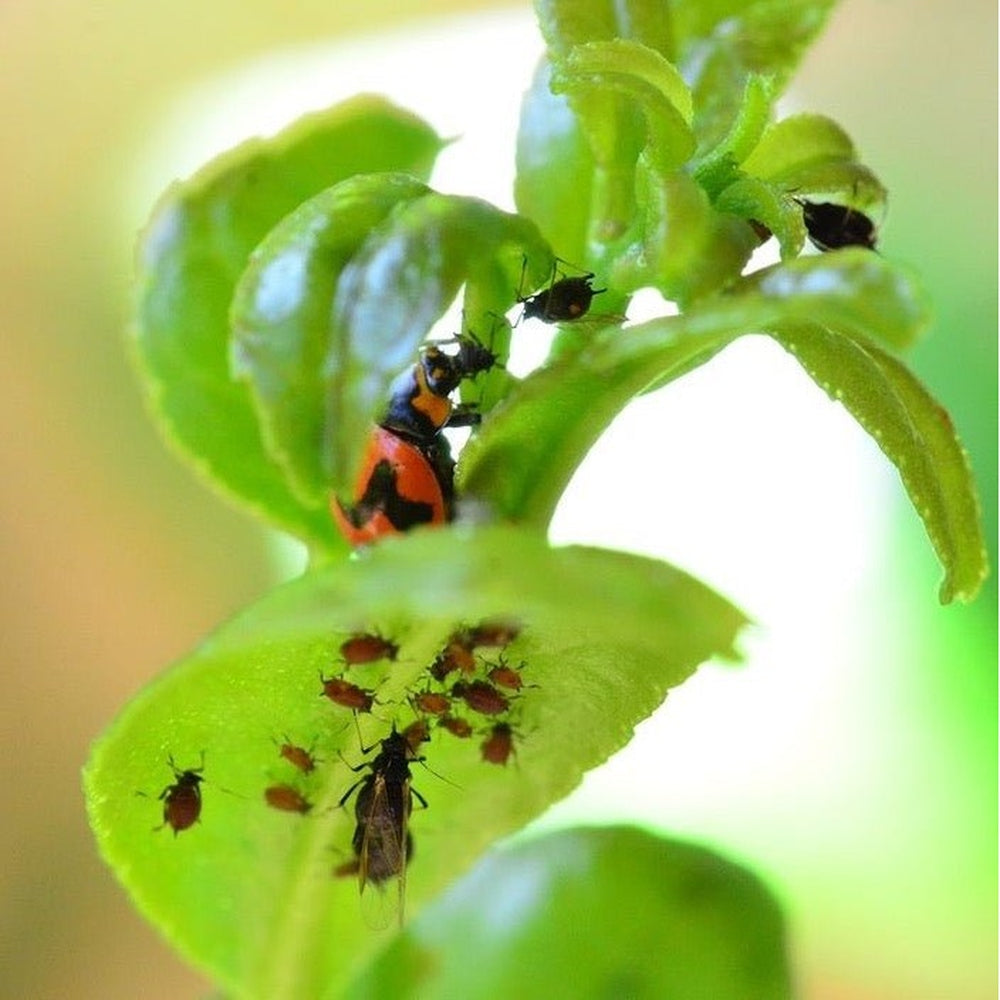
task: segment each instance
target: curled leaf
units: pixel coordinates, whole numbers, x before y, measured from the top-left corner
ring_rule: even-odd
[[[777,339],[831,397],[842,403],[868,432],[897,469],[915,510],[920,517],[946,574],[939,591],[941,603],[974,599],[988,573],[988,558],[982,531],[979,503],[967,456],[948,414],[917,379],[898,359],[872,344],[843,337],[816,325],[784,325],[774,332]]]
[[[167,437],[218,486],[271,521],[312,544],[331,549],[339,546],[325,508],[304,503],[287,482],[284,470],[269,455],[247,385],[232,379],[229,364],[229,308],[235,286],[255,246],[281,218],[322,189],[357,173],[395,169],[426,176],[443,142],[423,121],[379,98],[365,96],[305,117],[269,140],[251,140],[214,161],[190,178],[173,186],[162,198],[140,242],[138,286],[133,327],[135,354],[150,404]]]
[[[267,450],[284,470],[291,486],[307,505],[324,507],[331,490],[326,420],[330,397],[337,396],[369,423],[384,403],[383,386],[366,377],[368,373],[355,357],[359,351],[341,343],[340,363],[333,379],[324,372],[324,362],[340,332],[334,325],[333,304],[339,275],[375,227],[405,203],[429,194],[430,189],[409,175],[387,173],[356,176],[330,188],[294,209],[257,247],[235,291],[231,311],[233,372],[250,387]],[[402,368],[412,355],[397,359]]]

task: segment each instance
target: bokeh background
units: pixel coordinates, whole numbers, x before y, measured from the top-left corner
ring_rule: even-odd
[[[8,0],[0,5],[0,530],[5,569],[0,618],[4,673],[0,767],[10,796],[1,828],[0,997],[20,998],[199,997],[208,989],[139,918],[93,851],[78,784],[88,745],[132,692],[295,565],[296,555],[205,489],[164,447],[147,420],[123,347],[134,237],[159,190],[228,144],[362,89],[383,88],[464,141],[446,155],[440,187],[483,194],[509,205],[510,131],[537,47],[526,5],[412,0],[404,23],[396,3],[365,2]],[[801,993],[811,1000],[984,1000],[996,993],[996,581],[972,607],[937,606],[938,569],[892,470],[856,426],[769,343],[748,339],[687,380],[631,409],[580,471],[553,528],[555,536],[644,551],[673,560],[729,594],[757,620],[745,668],[708,667],[675,694],[628,748],[542,821],[544,825],[628,818],[710,843],[762,873],[787,906]],[[882,251],[922,272],[936,304],[937,323],[909,360],[953,415],[975,464],[996,566],[996,10],[985,0],[845,0],[805,64],[787,106],[826,112],[843,123],[892,192]]]

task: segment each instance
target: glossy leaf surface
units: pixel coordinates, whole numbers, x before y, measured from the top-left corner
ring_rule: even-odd
[[[629,329],[609,328],[596,335],[586,349],[525,380],[465,452],[463,489],[494,505],[504,517],[545,525],[579,462],[617,412],[644,388],[663,385],[715,356],[733,340],[748,333],[765,333],[781,341],[797,340],[801,349],[795,352],[810,375],[830,394],[843,401],[896,465],[947,571],[941,599],[973,597],[986,571],[976,499],[963,450],[941,409],[899,362],[870,343],[876,337],[891,347],[907,346],[928,321],[927,305],[912,279],[867,250],[852,250],[804,258],[755,273],[726,295],[719,296],[681,316],[654,321]],[[823,338],[805,340],[804,323],[825,331]],[[561,400],[558,409],[545,404],[554,396]]]
[[[379,351],[401,369],[412,361],[416,345],[404,344],[402,351],[372,330],[376,344],[354,346],[337,325],[334,306],[337,284],[344,268],[378,225],[404,204],[430,194],[430,189],[409,175],[383,173],[349,178],[295,208],[256,248],[235,292],[231,313],[233,336],[233,372],[249,384],[268,451],[282,466],[296,493],[310,506],[324,506],[331,487],[330,436],[326,413],[355,408],[361,421],[373,422],[376,407],[384,405],[385,384],[356,357]],[[334,372],[328,372],[327,357],[335,352],[338,362]]]
[[[746,617],[706,587],[664,563],[596,549],[551,549],[530,533],[495,529],[477,533],[457,528],[415,533],[400,542],[384,542],[366,558],[317,571],[277,590],[225,627],[136,698],[97,745],[85,776],[93,825],[103,853],[139,906],[185,954],[237,994],[273,999],[333,995],[386,939],[361,917],[356,880],[331,877],[332,869],[349,858],[353,816],[336,804],[356,779],[339,755],[352,764],[361,760],[352,713],[323,697],[319,676],[340,673],[339,644],[357,630],[378,631],[400,645],[397,661],[349,668],[349,679],[377,693],[373,713],[359,718],[366,743],[386,736],[394,719],[402,728],[415,718],[405,699],[429,684],[428,667],[455,627],[497,616],[522,623],[521,635],[506,649],[506,660],[520,667],[527,683],[508,715],[517,733],[517,766],[499,767],[480,760],[481,735],[464,741],[439,728],[422,750],[433,773],[413,764],[413,783],[431,805],[411,818],[416,850],[407,881],[407,910],[414,914],[497,838],[518,828],[575,787],[582,774],[629,740],[634,725],[653,711],[668,691],[711,655],[729,656]],[[176,836],[158,826],[162,806],[154,798],[172,778],[165,762],[170,753],[182,768],[194,766],[205,751],[202,821]],[[293,781],[313,806],[307,816],[277,812],[263,804],[263,789],[279,781]],[[306,778],[278,757],[276,742],[287,736],[324,762]],[[494,719],[462,710],[480,731]]]
[[[141,240],[134,326],[135,351],[150,404],[167,437],[217,485],[276,525],[315,545],[338,546],[324,506],[308,507],[291,491],[282,469],[269,456],[247,386],[231,379],[228,312],[234,289],[254,247],[283,216],[326,187],[357,173],[400,169],[419,176],[427,174],[443,142],[424,122],[377,97],[359,97],[329,110],[310,115],[268,140],[251,140],[212,162],[192,177],[173,186],[161,200]]]
[[[565,996],[592,997],[681,998],[688,1000],[789,1000],[793,996],[780,910],[767,889],[749,872],[702,847],[658,837],[633,827],[569,829],[495,852],[432,905],[374,962],[367,974],[346,993],[353,1000],[370,997],[489,1000],[499,995],[534,1000]]]

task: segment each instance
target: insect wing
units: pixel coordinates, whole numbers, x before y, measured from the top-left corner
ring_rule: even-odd
[[[387,782],[383,774],[375,773],[365,784],[359,793],[356,810],[358,825],[355,835],[362,914],[367,924],[374,929],[381,929],[389,925],[395,917],[403,925],[406,871],[410,845],[408,827],[411,799],[409,778],[399,782]],[[364,892],[370,882],[377,891]]]

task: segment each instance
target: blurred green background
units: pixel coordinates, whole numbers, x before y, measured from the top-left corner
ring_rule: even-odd
[[[201,107],[264,56],[346,38],[353,32],[402,27],[397,6],[377,0],[295,4],[37,0],[0,4],[0,356],[3,360],[0,513],[7,577],[1,609],[6,665],[2,765],[11,797],[0,837],[3,872],[0,995],[14,997],[193,997],[206,993],[204,982],[177,962],[136,915],[94,852],[83,812],[78,777],[90,741],[143,682],[272,583],[282,566],[272,539],[209,492],[163,446],[145,416],[123,347],[134,236],[160,186],[233,137]],[[971,607],[939,608],[934,595],[939,572],[896,480],[871,448],[870,462],[880,506],[867,523],[879,545],[857,538],[859,575],[839,581],[836,600],[812,610],[807,629],[789,632],[782,654],[804,677],[836,640],[844,658],[819,687],[772,682],[767,640],[748,642],[749,666],[741,673],[710,669],[674,697],[656,722],[661,738],[641,730],[637,745],[668,747],[663,794],[637,803],[626,777],[636,758],[622,755],[547,821],[629,817],[714,843],[764,874],[789,909],[801,992],[812,1000],[985,999],[996,992],[996,583]],[[829,114],[843,123],[892,193],[882,250],[922,272],[935,302],[938,322],[909,360],[951,412],[976,466],[996,566],[996,15],[985,0],[954,6],[940,1],[845,0],[802,69],[794,104]],[[465,26],[456,44],[474,57],[460,84],[473,95],[505,82],[511,121],[531,51],[504,49],[498,26],[454,17],[485,4],[423,0],[408,5],[415,47]],[[780,639],[781,590],[755,593],[753,568],[722,529],[687,561],[653,538],[647,550],[675,559],[732,595]],[[830,572],[795,545],[838,528],[806,510],[802,537],[773,538],[769,554],[794,577],[785,586],[822,595]],[[775,757],[800,767],[741,768],[736,719],[766,728]],[[732,505],[769,484],[752,472],[732,485]],[[690,392],[725,392],[728,368],[721,364]],[[525,6],[511,4],[515,40],[527,21]],[[779,461],[796,461],[787,440],[773,443]],[[716,463],[736,462],[720,436]],[[347,95],[313,94],[313,106]],[[613,543],[599,530],[574,535]],[[731,529],[754,534],[736,514]],[[817,393],[804,406],[830,407]]]

